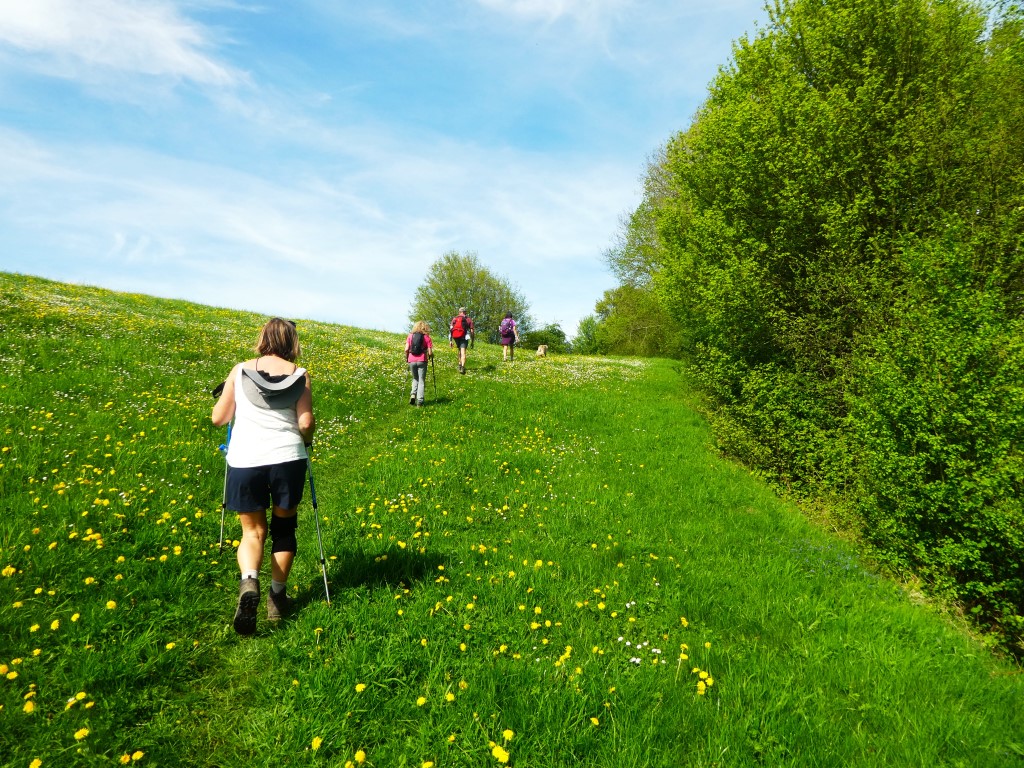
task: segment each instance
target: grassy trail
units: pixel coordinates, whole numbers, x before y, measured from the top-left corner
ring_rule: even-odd
[[[748,474],[714,455],[708,426],[686,406],[679,374],[670,363],[527,357],[503,365],[499,348],[478,344],[462,377],[447,347],[437,350],[437,393],[423,409],[409,408],[400,336],[299,321],[305,364],[313,374],[318,429],[314,465],[333,604],[326,606],[308,497],[300,510],[300,550],[292,580],[299,614],[275,628],[262,621],[254,638],[238,638],[229,627],[238,575],[232,552],[217,553],[224,433],[209,426],[210,389],[251,346],[263,317],[0,274],[0,350],[7,373],[0,382],[0,493],[5,505],[0,531],[0,765],[137,765],[608,766],[999,766],[1024,764],[1024,680],[1019,671],[861,565],[850,548],[817,529]]]

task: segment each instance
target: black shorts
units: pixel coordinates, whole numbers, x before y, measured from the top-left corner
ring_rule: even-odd
[[[451,338],[457,348],[468,348],[470,340],[470,336],[465,336],[458,338]]]
[[[242,513],[264,511],[273,506],[288,510],[296,508],[301,501],[305,485],[306,459],[300,459],[279,464],[245,468],[228,467],[226,486],[226,506],[229,510]]]

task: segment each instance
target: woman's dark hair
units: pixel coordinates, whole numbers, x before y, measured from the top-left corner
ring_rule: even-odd
[[[295,361],[301,354],[296,327],[294,322],[275,317],[268,321],[261,330],[255,351],[260,355],[275,355],[291,362]]]
[[[504,316],[506,318],[512,318],[513,316],[514,315],[510,312],[506,312]]]

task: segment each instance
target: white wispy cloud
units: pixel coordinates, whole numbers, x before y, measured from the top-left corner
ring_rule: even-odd
[[[46,74],[69,78],[83,75],[83,69],[93,72],[108,70],[183,79],[206,85],[229,86],[244,80],[244,75],[216,57],[212,40],[206,29],[183,15],[173,2],[132,2],[124,0],[0,0],[0,41],[32,56],[23,63],[41,68]]]
[[[523,290],[541,321],[562,323],[571,334],[580,315],[588,312],[608,281],[599,256],[608,243],[607,228],[632,197],[631,180],[617,166],[561,167],[549,160],[511,152],[496,155],[457,145],[409,146],[403,154],[383,146],[374,154],[382,160],[371,172],[361,169],[335,177],[307,174],[294,178],[278,178],[131,149],[104,145],[41,146],[22,134],[0,133],[0,173],[18,184],[0,189],[0,197],[13,223],[44,252],[90,254],[75,266],[76,279],[165,296],[169,285],[212,303],[268,310],[271,297],[293,315],[309,314],[357,325],[368,314],[380,328],[402,328],[415,287],[422,282],[429,264],[447,250],[475,251],[483,262]],[[7,255],[17,265],[21,260],[15,247]]]

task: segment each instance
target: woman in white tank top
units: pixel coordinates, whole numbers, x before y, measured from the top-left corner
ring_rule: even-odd
[[[304,489],[307,449],[315,430],[309,373],[294,363],[301,352],[294,323],[274,317],[262,327],[256,349],[259,357],[236,365],[227,379],[222,393],[212,411],[212,422],[219,427],[234,421],[227,453],[226,507],[238,513],[243,534],[236,554],[242,578],[233,626],[241,635],[255,632],[256,614],[260,596],[259,578],[268,532],[272,541],[271,588],[267,594],[268,620],[276,621],[290,611],[292,600],[287,594],[286,584],[296,551],[296,512]],[[268,524],[267,508],[272,510]]]

